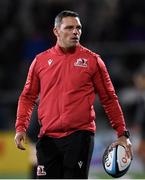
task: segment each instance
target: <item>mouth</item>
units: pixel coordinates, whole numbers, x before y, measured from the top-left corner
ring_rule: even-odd
[[[71,41],[75,42],[79,42],[79,38],[78,37],[74,37],[70,39],[72,40]]]

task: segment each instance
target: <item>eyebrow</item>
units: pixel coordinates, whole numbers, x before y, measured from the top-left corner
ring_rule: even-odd
[[[75,26],[73,25],[66,25],[65,29],[66,28],[73,28]],[[80,28],[81,30],[82,26],[81,25],[77,25],[76,28]]]

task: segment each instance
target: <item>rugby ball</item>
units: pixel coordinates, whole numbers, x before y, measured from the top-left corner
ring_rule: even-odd
[[[120,145],[118,145],[113,148],[109,148],[112,146],[108,146],[105,151],[103,155],[102,161],[103,165],[104,168],[107,173],[108,174],[113,177],[116,178],[123,176],[128,170],[131,164],[131,158],[128,158],[124,147]]]

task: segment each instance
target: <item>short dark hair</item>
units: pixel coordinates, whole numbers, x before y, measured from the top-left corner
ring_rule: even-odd
[[[55,18],[54,25],[55,27],[60,25],[61,22],[64,17],[78,17],[79,19],[79,14],[76,12],[68,10],[63,10],[65,11],[61,11]]]

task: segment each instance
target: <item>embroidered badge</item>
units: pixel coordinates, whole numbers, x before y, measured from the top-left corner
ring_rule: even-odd
[[[46,174],[45,169],[44,171],[44,166],[42,165],[38,165],[37,170],[37,176],[45,176]]]
[[[48,60],[48,65],[50,66],[52,64],[53,60],[51,59]]]
[[[88,63],[87,59],[81,58],[79,58],[79,60],[78,58],[74,64],[74,66],[85,67],[89,66],[88,65]]]

